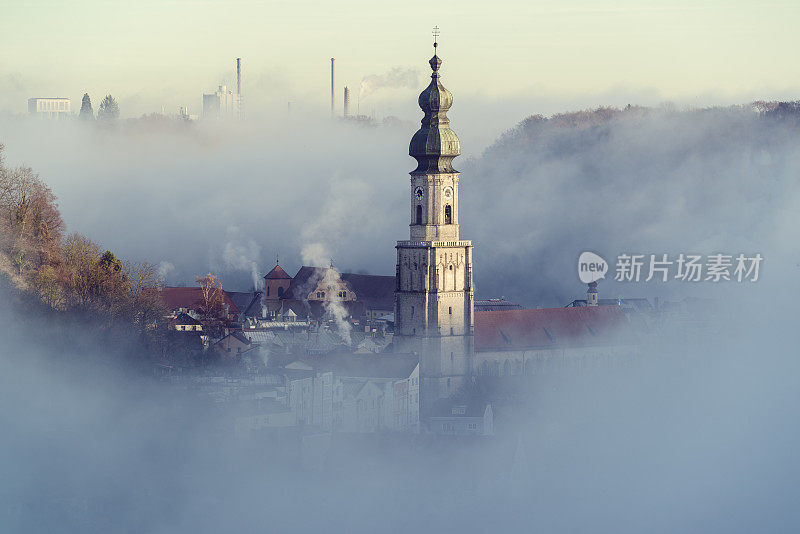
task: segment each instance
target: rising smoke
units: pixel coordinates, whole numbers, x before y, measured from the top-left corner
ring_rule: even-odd
[[[369,75],[364,77],[360,85],[359,98],[364,99],[376,91],[384,88],[403,89],[416,89],[419,85],[419,69],[415,68],[408,68],[396,67],[381,75],[375,74]]]
[[[798,134],[793,122],[766,118],[745,110],[637,113],[565,127],[562,120],[525,122],[484,153],[468,152],[461,160],[461,231],[475,242],[475,273],[479,295],[507,295],[529,304],[562,303],[584,292],[573,272],[578,252],[590,248],[611,256],[619,252],[760,251],[766,258],[761,280],[752,285],[660,285],[677,297],[707,293],[718,297],[715,328],[698,339],[685,330],[651,332],[643,360],[630,366],[542,375],[529,384],[520,409],[497,406],[497,438],[485,441],[436,443],[424,437],[373,436],[369,442],[341,442],[312,470],[300,450],[270,441],[238,443],[227,429],[231,416],[210,402],[198,402],[191,389],[172,389],[115,367],[118,355],[93,337],[91,328],[58,328],[51,318],[4,288],[0,304],[0,479],[0,523],[10,532],[378,531],[713,532],[796,532],[800,523],[797,516],[798,370],[794,336],[798,256],[796,240],[800,201]],[[214,265],[226,270],[226,284],[240,277],[242,289],[251,284],[248,266],[275,251],[294,262],[326,266],[332,256],[343,269],[393,273],[395,240],[407,237],[409,159],[404,153],[411,132],[343,128],[325,123],[210,128],[204,124],[183,132],[97,131],[72,124],[0,123],[9,164],[31,164],[57,192],[66,221],[129,260],[163,261],[165,277],[187,282]],[[618,287],[628,295],[653,291],[632,285]]]
[[[326,250],[316,266],[327,266],[333,256],[340,271],[394,273],[394,241],[407,237],[409,170],[414,166],[405,152],[414,127],[366,129],[298,118],[286,123],[234,125],[198,124],[178,131],[125,128],[110,132],[68,123],[53,125],[17,121],[0,122],[8,163],[31,165],[52,186],[70,229],[83,231],[123,258],[173,264],[166,283],[192,283],[198,274],[218,270],[227,288],[245,290],[253,287],[252,262],[264,273],[271,266],[260,264],[277,253],[290,271],[311,260],[302,253],[303,246],[319,242]],[[619,253],[763,253],[764,238],[781,220],[796,218],[795,195],[800,159],[797,129],[792,121],[762,116],[745,108],[680,112],[660,110],[622,112],[604,120],[571,118],[525,121],[480,154],[468,144],[454,165],[462,171],[460,193],[461,236],[475,242],[475,278],[478,298],[504,296],[527,305],[563,305],[586,292],[572,272],[580,251],[595,250],[612,262]],[[652,283],[625,286],[608,279],[600,282],[601,297],[715,295],[709,284]],[[453,128],[468,140],[478,126],[453,114]],[[230,228],[237,228],[237,242],[231,242]],[[41,142],[52,149],[38,150]]]
[[[250,237],[245,236],[243,231],[239,227],[231,226],[226,230],[226,238],[222,253],[223,265],[215,265],[216,269],[228,272],[245,272],[250,274],[252,285],[249,289],[256,291],[263,290],[264,281],[259,273],[259,265],[261,261],[261,251],[259,245]],[[212,260],[218,256],[212,251],[211,256]]]

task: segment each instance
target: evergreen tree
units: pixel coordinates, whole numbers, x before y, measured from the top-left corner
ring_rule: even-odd
[[[82,97],[82,102],[79,114],[79,118],[82,120],[94,120],[94,114],[90,98],[87,92]]]
[[[110,95],[106,95],[106,97],[102,100],[98,110],[98,119],[105,120],[113,120],[119,118],[119,107],[115,99]]]

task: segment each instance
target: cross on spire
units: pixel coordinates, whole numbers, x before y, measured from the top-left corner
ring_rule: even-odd
[[[438,26],[439,25],[437,25],[433,27],[432,34],[434,37],[434,47],[435,49],[438,45],[438,37],[440,34],[440,30]]]

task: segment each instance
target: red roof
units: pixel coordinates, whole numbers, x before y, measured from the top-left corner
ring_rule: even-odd
[[[192,310],[199,308],[202,304],[203,300],[202,291],[200,287],[163,287],[160,292],[163,301],[168,309],[173,310],[181,308]],[[240,311],[228,294],[223,290],[223,302],[228,305],[229,313],[238,314]]]
[[[628,319],[619,306],[595,306],[589,307],[487,311],[475,311],[475,351],[494,351],[574,347],[604,345],[633,340]]]
[[[291,279],[292,277],[287,273],[286,273],[284,269],[279,266],[281,265],[277,265],[263,278],[268,279]]]

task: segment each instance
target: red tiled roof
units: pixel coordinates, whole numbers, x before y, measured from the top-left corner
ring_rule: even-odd
[[[162,300],[168,309],[173,310],[181,308],[192,310],[199,308],[203,301],[202,291],[200,287],[163,287],[160,292]],[[229,313],[236,314],[241,312],[227,293],[223,290],[223,302],[228,305]]]
[[[292,278],[284,269],[279,266],[281,265],[277,265],[263,278],[268,279],[290,279]]]
[[[489,311],[475,311],[475,351],[494,351],[591,346],[634,341],[628,319],[619,306],[598,306],[590,307]]]

